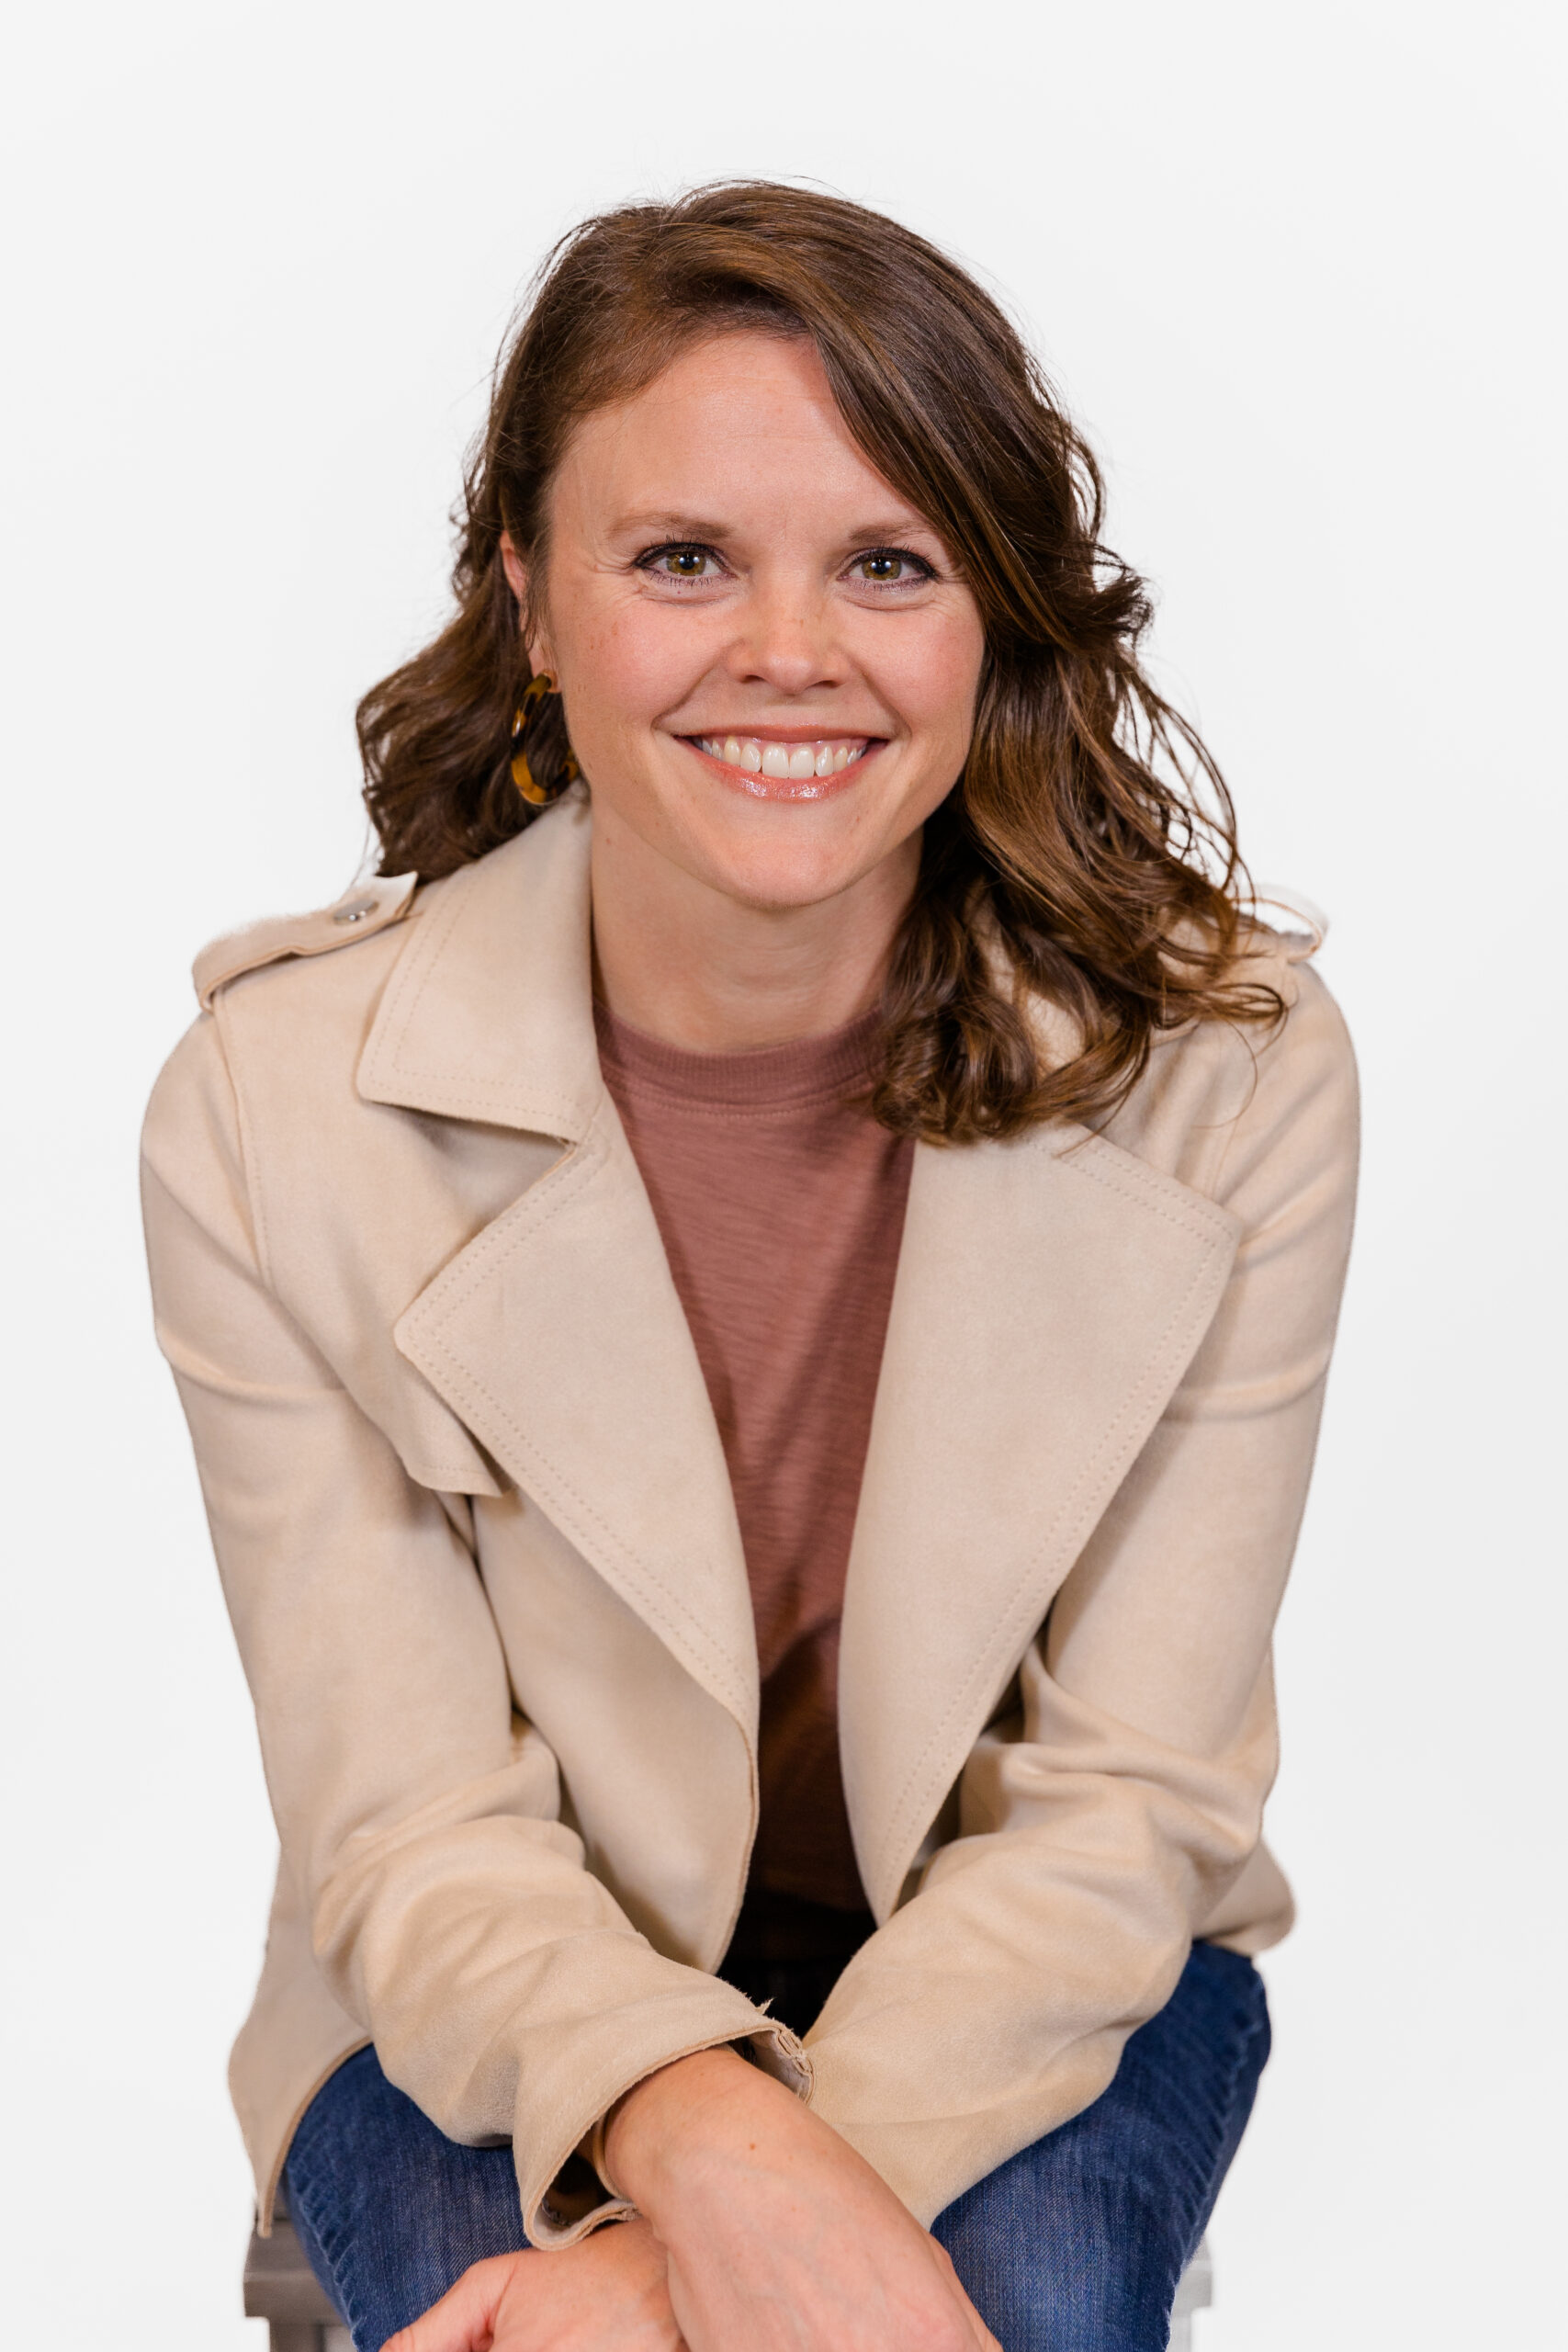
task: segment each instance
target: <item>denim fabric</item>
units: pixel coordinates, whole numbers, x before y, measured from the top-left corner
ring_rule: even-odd
[[[1201,2235],[1247,2119],[1270,2040],[1263,1983],[1250,1962],[1209,1945],[1196,1946],[1168,2007],[1130,2039],[1113,2084],[1093,2106],[985,2177],[939,2216],[934,2230],[1004,2352],[1164,2352],[1176,2285]],[[288,2207],[311,2266],[350,2327],[357,2352],[371,2352],[435,2301],[473,2261],[525,2245],[510,2149],[464,2147],[448,2140],[385,2076],[368,2048],[344,2062],[310,2104],[292,2143],[286,2177]]]
[[[933,2224],[969,2294],[1006,2352],[1165,2352],[1175,2289],[1200,2240],[1247,2120],[1270,2042],[1263,1979],[1249,1961],[1208,1944],[1195,1946],[1170,2003],[1128,2041],[1114,2082],[1096,2103],[995,2170],[948,2207]]]

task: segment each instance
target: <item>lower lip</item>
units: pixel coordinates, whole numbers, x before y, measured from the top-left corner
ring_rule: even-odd
[[[738,769],[706,752],[691,738],[681,738],[688,749],[724,784],[749,799],[774,802],[820,802],[836,796],[853,785],[882,746],[878,741],[870,741],[862,755],[844,769],[824,777],[777,778]]]

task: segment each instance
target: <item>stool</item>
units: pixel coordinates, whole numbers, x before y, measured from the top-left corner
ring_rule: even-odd
[[[270,2352],[352,2352],[351,2336],[312,2272],[292,2224],[279,2203],[270,2237],[264,2239],[253,2232],[243,2270],[243,2309],[246,2316],[265,2318],[268,2323]]]
[[[352,2352],[351,2338],[311,2271],[292,2224],[280,2206],[268,2240],[253,2233],[243,2272],[243,2312],[268,2321],[270,2352]],[[1169,2352],[1191,2352],[1191,2314],[1212,2303],[1213,2265],[1205,2238],[1180,2281],[1173,2307]]]
[[[1206,2238],[1201,2241],[1179,2285],[1173,2306],[1169,2352],[1191,2352],[1191,2318],[1196,2311],[1209,2307],[1213,2301],[1213,2263]]]

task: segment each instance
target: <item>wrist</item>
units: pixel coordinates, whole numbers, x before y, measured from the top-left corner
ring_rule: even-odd
[[[653,2220],[704,2156],[717,2151],[736,2130],[755,2124],[757,2105],[795,2107],[794,2097],[750,2064],[732,2048],[721,2047],[692,2053],[656,2071],[625,2093],[605,2116],[601,2140],[604,2176],[616,2190]]]

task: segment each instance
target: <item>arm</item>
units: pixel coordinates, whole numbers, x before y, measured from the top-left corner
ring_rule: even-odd
[[[146,1130],[144,1200],[158,1329],[189,1420],[226,1596],[256,1708],[264,1763],[288,1866],[303,1896],[318,1965],[336,1998],[373,2039],[388,2073],[455,2139],[513,2139],[527,2228],[537,2243],[567,2234],[544,2210],[550,2183],[592,2123],[631,2084],[684,2052],[747,2036],[789,2044],[738,1992],[653,1951],[584,1865],[580,1840],[559,1822],[556,1760],[533,1728],[513,1714],[502,1646],[456,1510],[417,1485],[269,1289],[246,1186],[241,1128],[215,1022],[204,1019],[177,1050],[156,1089]]]
[[[681,2059],[635,2087],[614,2111],[606,2137],[607,2165],[646,2217],[568,2249],[544,2267],[528,2253],[475,2265],[443,2300],[388,2346],[388,2352],[1000,2352],[959,2284],[945,2251],[919,2227],[870,2166],[785,2090],[725,2050]]]
[[[561,2250],[479,2263],[403,2339],[411,2352],[727,2352],[733,2343],[827,2352],[985,2352],[986,2338],[942,2256],[863,2161],[778,2082],[720,2045],[743,2041],[787,2058],[794,2041],[730,1987],[653,1952],[584,1866],[580,1840],[559,1823],[557,1764],[539,1736],[513,1712],[504,1658],[457,1510],[417,1486],[269,1289],[245,1182],[242,1132],[214,1022],[193,1030],[159,1081],[146,1129],[145,1204],[158,1331],[188,1416],[227,1600],[255,1702],[265,1769],[288,1863],[304,1896],[318,1963],[334,1996],[372,2037],[386,2071],[453,2138],[513,2141],[529,2235]],[[617,2100],[614,2177],[649,2217],[583,2236],[630,2199],[614,2199],[570,2228],[550,2222],[547,2192],[565,2158]]]
[[[1354,1069],[1338,1015],[1314,974],[1303,973],[1301,999],[1279,1034],[1257,1044],[1258,1068],[1211,1186],[1243,1227],[1233,1277],[1186,1379],[1069,1576],[1020,1669],[1018,1712],[981,1739],[961,1781],[959,1836],[935,1854],[919,1889],[850,1963],[812,2035],[814,2104],[927,2222],[983,2174],[1092,2101],[1111,2080],[1127,2036],[1168,1999],[1187,1954],[1254,1852],[1277,1755],[1269,1664],[1269,1637],[1304,1502],[1349,1237],[1356,1139]]]

